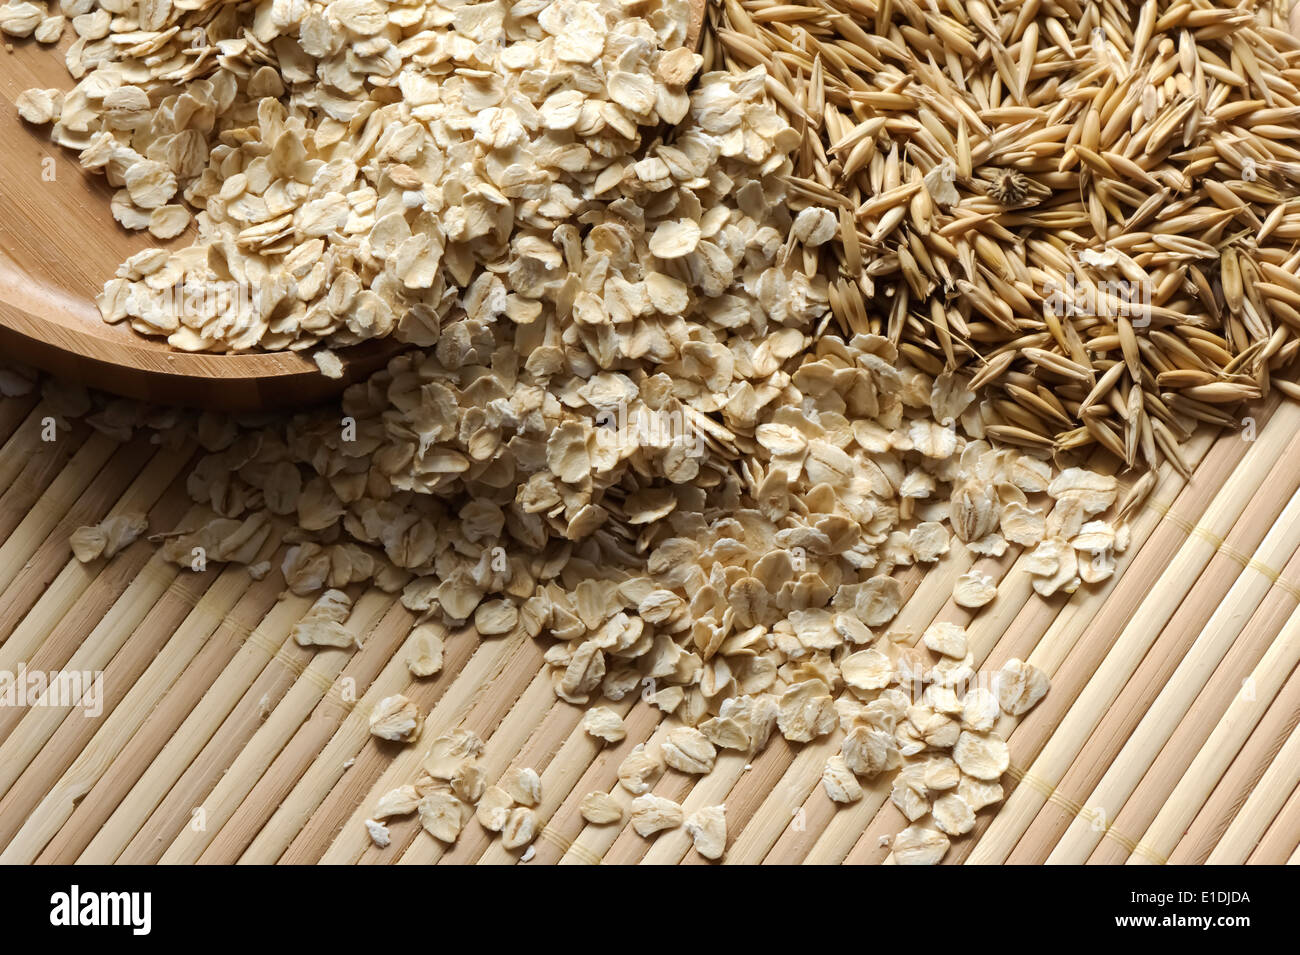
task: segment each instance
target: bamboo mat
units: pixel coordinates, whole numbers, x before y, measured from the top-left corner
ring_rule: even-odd
[[[72,560],[69,532],[118,511],[147,510],[155,532],[199,514],[186,496],[183,479],[194,448],[160,449],[141,438],[121,445],[80,425],[50,444],[39,435],[44,409],[35,398],[0,400],[0,671],[103,671],[102,713],[90,717],[74,706],[0,706],[0,863],[514,863],[521,858],[472,820],[450,848],[422,833],[413,817],[391,821],[391,846],[374,848],[362,824],[380,794],[413,779],[426,747],[385,744],[368,734],[367,715],[377,699],[403,692],[427,715],[423,739],[466,726],[486,740],[483,760],[489,780],[512,767],[534,767],[542,777],[541,830],[528,863],[702,863],[682,829],[645,841],[627,827],[586,825],[577,808],[583,796],[598,789],[631,800],[616,784],[616,768],[630,749],[667,731],[659,711],[638,699],[612,705],[628,724],[625,741],[604,747],[581,731],[582,710],[555,699],[537,641],[448,634],[443,671],[433,680],[411,680],[403,660],[413,617],[388,594],[359,594],[347,626],[365,639],[361,650],[306,651],[288,636],[311,599],[281,596],[275,575],[255,583],[243,569],[214,567],[197,574],[166,565],[143,540],[106,563]],[[1187,449],[1194,480],[1163,472],[1150,503],[1133,523],[1133,541],[1112,581],[1067,600],[1034,595],[1019,552],[974,560],[959,547],[928,573],[908,572],[898,625],[919,633],[935,619],[965,622],[978,665],[991,671],[1011,657],[1026,659],[1052,676],[1049,696],[1022,718],[1001,717],[1013,759],[1004,804],[981,812],[974,832],[954,842],[947,863],[1295,863],[1300,856],[1300,406],[1274,402],[1252,410],[1254,424],[1239,434],[1199,434]],[[705,778],[667,772],[654,791],[693,808],[726,803],[729,863],[890,863],[888,838],[906,825],[878,779],[853,806],[835,807],[818,782],[824,761],[839,748],[837,734],[798,748],[777,737],[753,762],[726,750]],[[998,599],[974,615],[951,603],[952,580],[973,565],[1000,579]]]

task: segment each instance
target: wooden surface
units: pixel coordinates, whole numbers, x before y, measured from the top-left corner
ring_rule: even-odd
[[[62,59],[73,32],[68,30],[58,47],[44,47],[30,41],[12,41],[13,52],[0,54],[0,352],[70,379],[138,399],[233,410],[300,405],[322,400],[378,369],[399,348],[390,342],[371,342],[338,351],[346,372],[341,380],[325,379],[310,359],[290,351],[233,355],[184,353],[169,348],[163,340],[138,336],[124,323],[112,327],[101,320],[93,299],[123,259],[151,245],[182,247],[195,239],[194,225],[175,241],[160,244],[146,233],[129,233],[116,223],[108,209],[112,191],[103,177],[83,172],[73,153],[50,142],[49,127],[31,127],[18,117],[13,103],[23,90],[34,87],[69,89],[73,84]],[[688,43],[698,45],[706,0],[690,0],[692,19]]]
[[[543,659],[549,641],[447,634],[444,670],[433,679],[413,680],[404,665],[413,616],[389,594],[358,590],[347,627],[363,641],[359,649],[309,651],[288,635],[312,599],[286,596],[277,575],[255,582],[242,569],[212,566],[200,574],[166,565],[146,540],[110,560],[81,565],[69,554],[68,533],[113,512],[146,511],[154,533],[192,525],[206,515],[184,492],[195,448],[159,449],[142,436],[120,445],[78,423],[53,443],[40,440],[46,409],[32,397],[0,401],[0,671],[100,671],[104,693],[100,713],[59,706],[0,706],[0,862],[516,863],[521,857],[471,820],[451,848],[432,840],[411,818],[394,820],[388,849],[371,846],[362,823],[382,793],[415,779],[430,738],[457,727],[473,728],[486,742],[482,763],[491,781],[511,767],[533,767],[542,777],[541,831],[530,863],[701,863],[682,829],[644,840],[624,826],[587,826],[577,812],[582,796],[599,789],[628,802],[615,770],[633,745],[662,739],[669,722],[639,697],[609,705],[625,716],[628,737],[603,748],[581,730],[582,709],[556,700]],[[1255,410],[1258,437],[1197,435],[1187,448],[1196,476],[1163,475],[1112,580],[1067,600],[1035,596],[1020,552],[975,560],[958,547],[924,575],[914,568],[901,575],[906,600],[895,625],[920,633],[936,619],[965,623],[978,669],[989,673],[1015,655],[1051,674],[1050,694],[1023,718],[1002,718],[1013,761],[1003,806],[979,812],[975,832],[954,842],[946,863],[1300,862],[1300,405],[1274,403]],[[801,747],[777,738],[756,758],[725,750],[707,777],[668,772],[654,790],[687,806],[727,805],[729,863],[875,863],[889,860],[888,839],[906,824],[890,802],[887,777],[865,784],[865,798],[849,807],[830,804],[819,782],[823,763],[840,746],[838,733]],[[371,738],[366,719],[375,702],[395,692],[413,699],[426,719],[421,743],[403,747]],[[953,579],[974,567],[998,580],[999,598],[974,614],[951,603]],[[271,539],[264,555],[277,566],[285,545]]]

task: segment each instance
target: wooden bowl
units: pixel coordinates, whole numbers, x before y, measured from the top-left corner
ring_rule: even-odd
[[[21,360],[56,375],[114,393],[143,400],[234,411],[301,406],[325,399],[377,370],[404,346],[391,340],[375,341],[339,350],[345,373],[341,379],[324,378],[310,359],[291,351],[237,354],[189,353],[174,350],[163,340],[139,336],[128,325],[103,323],[93,299],[124,258],[157,244],[178,249],[195,241],[194,227],[171,242],[161,243],[146,233],[132,233],[120,227],[108,212],[112,189],[102,177],[84,172],[73,153],[51,142],[47,128],[32,127],[17,116],[15,101],[24,90],[35,87],[69,89],[72,83],[63,59],[73,34],[69,28],[56,48],[19,40],[10,53],[0,53],[0,357]],[[692,22],[688,43],[698,44],[707,0],[691,0]]]

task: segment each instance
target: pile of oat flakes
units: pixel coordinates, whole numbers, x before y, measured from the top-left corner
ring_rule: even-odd
[[[191,248],[136,254],[104,288],[103,315],[187,349],[313,348],[324,370],[337,368],[332,347],[392,334],[417,346],[344,395],[341,406],[247,420],[148,408],[47,385],[50,406],[120,437],[150,427],[167,443],[195,439],[206,449],[187,485],[212,519],[159,535],[166,558],[188,568],[196,554],[283,576],[290,593],[320,596],[293,634],[303,646],[352,646],[351,598],[364,584],[397,594],[419,620],[413,678],[439,673],[444,635],[468,622],[483,639],[518,633],[545,640],[556,695],[589,710],[586,731],[611,743],[623,738],[621,720],[601,704],[643,691],[672,723],[663,747],[638,748],[621,767],[615,793],[589,793],[581,812],[594,825],[630,821],[642,836],[685,824],[703,856],[718,859],[726,848],[725,806],[692,814],[649,790],[663,772],[708,773],[720,748],[756,754],[776,731],[795,744],[842,733],[822,782],[837,803],[862,798],[862,782],[893,772],[893,801],[913,823],[893,844],[898,862],[935,862],[1000,794],[1008,747],[992,729],[1000,712],[1020,716],[1048,690],[1042,671],[1016,660],[981,682],[962,627],[939,621],[920,635],[890,629],[903,597],[897,571],[938,561],[956,545],[985,557],[1024,547],[1037,592],[1045,597],[1108,579],[1128,541],[1116,478],[991,445],[965,376],[919,371],[883,336],[844,333],[833,321],[815,250],[836,232],[837,217],[786,190],[799,137],[769,101],[764,71],[698,74],[701,58],[684,48],[685,4],[573,0],[473,3],[275,0],[267,5],[77,0],[69,67],[80,80],[73,92],[29,91],[21,107],[119,188],[113,212],[125,226],[176,236],[195,209],[199,236]],[[389,697],[369,716],[376,736],[431,747],[419,778],[380,799],[367,826],[377,845],[387,844],[386,817],[415,813],[432,837],[451,843],[471,816],[522,850],[540,830],[538,776],[520,769],[489,786],[476,759],[484,743],[464,730],[419,743],[422,715],[405,697]],[[236,309],[175,313],[176,286],[235,279],[258,290]],[[132,514],[74,534],[78,559],[109,557],[148,529]],[[996,581],[974,571],[957,580],[955,602],[974,611],[996,597]],[[272,539],[288,545],[277,568],[256,559]]]

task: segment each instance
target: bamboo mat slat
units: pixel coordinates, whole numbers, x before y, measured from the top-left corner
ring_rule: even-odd
[[[1300,842],[1300,786],[1297,786],[1247,859],[1245,864],[1270,865],[1281,865],[1286,863],[1289,851],[1293,851]]]
[[[413,679],[405,665],[413,616],[389,594],[359,591],[347,625],[361,648],[313,650],[296,645],[289,632],[312,600],[282,594],[275,576],[254,583],[243,569],[215,567],[197,574],[167,565],[144,540],[107,562],[78,563],[66,544],[71,530],[117,512],[146,511],[153,532],[196,524],[206,513],[189,502],[182,477],[194,450],[118,442],[77,424],[50,443],[40,440],[46,406],[30,398],[0,402],[0,669],[103,671],[102,714],[89,719],[72,707],[0,707],[0,862],[514,864],[522,858],[471,818],[450,847],[427,836],[413,817],[389,820],[391,845],[374,847],[363,825],[380,795],[417,777],[428,739],[455,728],[471,728],[486,742],[480,759],[490,782],[511,768],[534,767],[543,787],[530,864],[702,864],[684,829],[643,840],[627,825],[591,826],[577,810],[586,793],[608,792],[627,809],[633,797],[617,784],[616,768],[636,744],[661,741],[671,724],[638,694],[610,705],[626,719],[626,739],[605,745],[582,731],[582,709],[555,699],[538,641],[446,634],[444,670],[431,679]],[[901,574],[906,602],[891,627],[918,637],[936,619],[965,623],[977,667],[990,672],[1014,656],[1035,663],[1054,680],[1049,696],[1022,718],[1000,718],[1013,755],[1004,805],[980,812],[974,832],[955,841],[946,862],[1300,862],[1300,408],[1274,401],[1256,409],[1257,439],[1203,432],[1189,442],[1190,483],[1166,467],[1112,579],[1069,600],[1038,598],[1019,551],[984,559],[957,547],[934,566]],[[890,838],[907,823],[890,801],[887,778],[864,783],[864,799],[848,807],[831,804],[820,784],[822,766],[840,745],[836,735],[797,747],[777,737],[758,755],[721,750],[713,772],[697,779],[669,770],[651,790],[680,802],[686,811],[726,804],[730,863],[891,863]],[[370,737],[367,717],[380,698],[407,695],[425,716],[421,743],[404,747]],[[973,567],[998,580],[998,599],[975,614],[952,603],[953,580]],[[277,563],[283,547],[271,539],[263,555]]]

